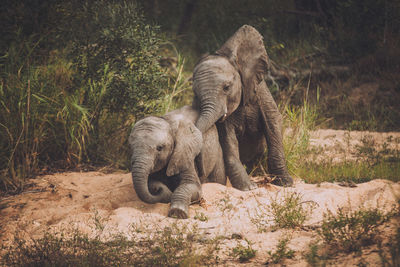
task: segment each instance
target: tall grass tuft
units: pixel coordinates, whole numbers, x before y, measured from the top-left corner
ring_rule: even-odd
[[[80,162],[85,152],[85,147],[90,129],[90,120],[88,111],[82,104],[79,97],[79,93],[70,92],[72,77],[75,71],[73,65],[64,56],[63,52],[53,51],[53,55],[40,65],[32,57],[38,44],[27,41],[12,44],[3,58],[2,75],[2,82],[0,86],[0,100],[1,108],[0,113],[1,139],[0,150],[1,188],[8,190],[23,189],[23,178],[35,175],[39,169],[45,167],[41,162],[50,160],[55,163],[62,160],[64,168]]]
[[[299,106],[291,105],[287,103],[282,107],[283,111],[284,125],[285,130],[283,142],[287,164],[290,173],[297,175],[297,171],[301,164],[301,159],[307,152],[309,145],[310,133],[316,126],[319,120],[319,116],[316,105],[309,103],[308,98],[308,90],[306,91],[302,105]],[[319,100],[319,88],[317,91],[317,104]]]

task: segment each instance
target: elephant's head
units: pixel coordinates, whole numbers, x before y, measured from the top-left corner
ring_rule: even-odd
[[[200,131],[191,123],[183,121],[169,121],[164,118],[156,117],[151,116],[141,120],[136,123],[129,137],[129,142],[132,152],[131,162],[132,166],[132,177],[135,190],[140,199],[146,203],[169,202],[171,197],[171,192],[168,187],[161,183],[157,183],[149,184],[149,175],[157,172],[166,168],[166,176],[172,176],[178,174],[183,170],[193,163],[195,156],[200,153],[202,142],[202,136]],[[153,188],[149,191],[149,186]]]
[[[223,120],[237,109],[242,100],[242,105],[247,105],[256,92],[257,84],[261,82],[268,66],[268,57],[263,42],[262,36],[252,26],[244,25],[217,51],[215,55],[208,56],[201,60],[195,67],[193,77],[193,88],[195,95],[194,104],[200,108],[200,116],[196,125],[203,133],[219,120]]]

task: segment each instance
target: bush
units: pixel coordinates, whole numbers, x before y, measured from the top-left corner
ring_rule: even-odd
[[[340,251],[350,252],[355,251],[360,251],[361,247],[372,244],[376,242],[376,237],[379,232],[378,227],[390,217],[390,214],[385,214],[377,208],[373,209],[366,209],[365,208],[355,211],[345,211],[340,208],[335,216],[331,211],[324,215],[324,219],[320,230],[318,230],[318,234],[321,236],[325,243],[335,248]]]
[[[163,90],[167,90],[168,80],[159,64],[158,48],[162,41],[157,27],[146,24],[140,9],[133,1],[92,1],[44,2],[39,5],[31,5],[27,1],[23,4],[11,3],[20,15],[12,24],[5,24],[6,38],[1,42],[2,62],[0,66],[0,188],[7,190],[19,190],[23,188],[24,180],[50,168],[73,168],[82,163],[99,164],[113,164],[118,167],[128,167],[127,135],[133,121],[149,113],[158,112],[157,102],[163,95]],[[49,13],[39,24],[35,19],[46,9]],[[37,24],[42,27],[30,28],[29,24]],[[50,26],[45,27],[47,19]]]
[[[277,264],[281,262],[285,259],[287,258],[290,259],[294,257],[294,255],[295,251],[287,247],[288,243],[290,242],[291,238],[285,237],[287,238],[283,237],[279,239],[277,247],[275,252],[269,251],[268,252],[269,256],[270,254],[270,259],[272,263]]]
[[[302,201],[302,196],[295,192],[285,192],[282,200],[278,200],[276,199],[272,200],[268,208],[272,214],[276,229],[277,228],[294,228],[302,226],[304,223],[310,216],[314,207],[314,203],[309,203]]]
[[[240,243],[238,243],[236,247],[234,247],[232,251],[232,255],[235,257],[238,257],[239,261],[243,263],[243,262],[247,262],[251,259],[255,257],[257,251],[251,247],[251,243],[246,238],[245,242],[246,240],[247,245],[245,246]]]

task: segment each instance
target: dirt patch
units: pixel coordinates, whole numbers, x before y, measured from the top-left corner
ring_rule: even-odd
[[[400,151],[400,132],[386,132],[382,133],[378,132],[358,131],[333,130],[331,129],[322,129],[311,132],[310,138],[310,146],[316,149],[318,153],[315,153],[316,157],[311,160],[318,160],[316,161],[331,160],[334,162],[350,161],[359,159],[360,155],[359,151],[363,147],[368,147],[380,151],[385,149],[387,150]]]

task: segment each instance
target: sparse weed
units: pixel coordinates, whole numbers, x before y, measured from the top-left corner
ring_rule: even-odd
[[[343,209],[339,209],[336,215],[330,211],[324,215],[324,219],[322,223],[321,228],[317,231],[327,245],[328,245],[337,249],[335,250],[347,252],[358,251],[364,246],[372,244],[376,242],[376,237],[379,233],[378,227],[393,215],[391,213],[385,214],[377,208],[369,209],[362,208],[362,209],[355,211],[346,211]]]
[[[195,219],[199,220],[203,222],[207,222],[208,220],[208,216],[206,215],[202,212],[196,212],[195,217],[194,215],[194,219]]]
[[[254,215],[250,217],[251,222],[257,227],[258,232],[267,232],[270,227],[270,223],[268,211],[264,208],[259,207],[255,209],[255,213]]]
[[[366,134],[361,140],[361,145],[356,145],[356,156],[367,163],[371,167],[384,162],[400,162],[400,150],[388,149],[388,143],[392,142],[390,136],[387,141],[383,143],[379,150],[379,148],[376,143],[372,136]]]
[[[267,252],[269,253],[271,262],[277,264],[281,262],[285,259],[288,258],[293,258],[295,251],[287,247],[288,243],[290,242],[291,238],[287,237],[283,237],[279,239],[277,247],[275,251],[276,252],[269,251]]]
[[[282,198],[275,197],[270,199],[270,204],[263,206],[260,202],[258,208],[255,209],[255,214],[251,216],[250,220],[257,228],[259,232],[265,232],[269,230],[275,231],[280,228],[292,228],[301,227],[308,218],[310,217],[315,206],[315,203],[306,201],[302,201],[302,195],[295,192],[285,191]]]
[[[103,218],[99,213],[97,209],[93,209],[93,223],[96,231],[100,233],[103,232],[106,226],[107,219]]]
[[[251,247],[251,243],[249,240],[245,239],[245,241],[247,244],[245,246],[240,243],[240,241],[238,241],[238,243],[236,247],[234,247],[232,252],[231,255],[238,258],[240,262],[246,262],[255,257],[257,251]]]
[[[315,242],[311,242],[309,245],[309,249],[304,255],[304,257],[309,265],[313,267],[322,267],[326,266],[327,255],[321,255],[320,250],[319,252],[320,247],[318,241]]]
[[[219,207],[222,213],[231,211],[234,207],[232,203],[232,200],[230,195],[228,191],[226,191],[224,195],[224,198],[220,199],[220,202],[218,204]]]
[[[300,193],[285,191],[282,199],[272,199],[268,207],[269,212],[271,213],[275,224],[274,228],[294,228],[302,226],[304,222],[308,219],[312,212],[314,208],[314,202],[306,202],[302,201],[302,196]]]

